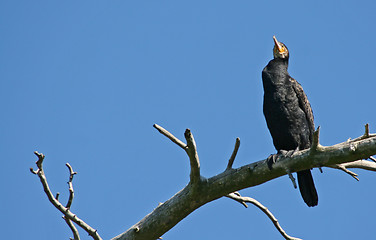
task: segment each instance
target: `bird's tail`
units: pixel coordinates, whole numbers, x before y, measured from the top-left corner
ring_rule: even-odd
[[[301,195],[302,196],[304,201],[309,207],[313,207],[317,205],[318,203],[318,196],[314,183],[311,172],[310,170],[303,170],[305,171],[301,171],[297,172],[298,182]]]

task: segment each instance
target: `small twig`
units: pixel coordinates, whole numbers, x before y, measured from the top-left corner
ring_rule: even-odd
[[[311,151],[312,153],[318,150],[319,150],[320,146],[319,139],[320,131],[320,127],[319,125],[315,132],[314,131],[312,143],[311,147]]]
[[[156,124],[154,124],[153,127],[155,128],[162,134],[168,138],[173,142],[185,150],[186,150],[187,146],[187,145],[173,135],[162,127]]]
[[[318,168],[321,174],[322,173],[323,173],[322,167],[318,167]]]
[[[367,124],[369,123],[365,124],[365,130],[364,137],[367,138],[370,136],[369,129],[369,124]]]
[[[292,182],[295,189],[297,188],[296,180],[295,179],[292,174],[288,169],[287,171],[286,171],[289,177]]]
[[[32,167],[29,169],[31,173],[36,175],[37,173],[38,175],[38,171],[35,171]]]
[[[43,161],[45,156],[41,153],[38,153],[36,150],[34,153],[38,158],[38,162],[37,160],[36,164],[39,170],[35,171],[32,168],[30,169],[33,174],[37,174],[42,184],[44,192],[45,192],[49,200],[60,212],[64,214],[64,217],[68,219],[69,221],[73,221],[75,223],[87,232],[93,239],[98,240],[102,240],[102,239],[99,235],[96,230],[89,226],[89,225],[79,218],[74,214],[67,208],[62,205],[53,195],[49,187],[43,168]],[[69,226],[68,222],[67,223]]]
[[[67,203],[66,206],[67,209],[70,209],[71,205],[73,201],[74,195],[73,185],[72,180],[73,182],[73,176],[78,173],[76,171],[75,173],[69,163],[66,163],[67,168],[68,167],[70,174],[68,183],[69,187],[69,198]]]
[[[236,157],[240,144],[240,139],[238,138],[236,138],[235,146],[231,156],[228,162],[228,164],[226,170],[228,170],[232,169],[233,163]]]
[[[278,221],[270,211],[264,206],[261,203],[254,199],[249,197],[243,197],[239,195],[232,193],[225,196],[242,203],[242,202],[246,203],[247,202],[252,204],[258,208],[266,214],[283,237],[287,240],[301,240],[301,239],[290,236],[286,233],[280,225]]]
[[[334,165],[334,167],[343,171],[348,174],[354,178],[358,181],[359,181],[359,178],[356,176],[359,176],[355,173],[349,170],[342,164],[338,164]]]
[[[195,141],[191,132],[190,129],[186,129],[185,133],[184,134],[185,137],[187,142],[187,146],[186,151],[189,157],[190,161],[191,171],[190,175],[190,179],[192,183],[196,183],[200,181],[200,164]]]
[[[369,159],[376,163],[376,158],[375,158],[372,156],[370,156]]]

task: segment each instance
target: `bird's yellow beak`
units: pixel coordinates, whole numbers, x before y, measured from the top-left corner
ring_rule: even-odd
[[[283,53],[284,51],[283,47],[281,45],[278,41],[274,35],[273,38],[275,45],[280,53]]]

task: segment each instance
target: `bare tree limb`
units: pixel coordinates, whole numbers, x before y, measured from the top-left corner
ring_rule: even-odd
[[[290,171],[288,171],[290,170],[286,171],[289,177],[292,182],[295,189],[297,188],[296,180],[295,179]]]
[[[76,172],[74,172],[72,167],[71,167],[69,163],[66,163],[66,165],[68,169],[70,174],[69,177],[68,185],[69,187],[69,197],[66,206],[67,209],[70,209],[71,206],[74,198],[74,194],[73,185],[72,180],[73,182],[73,176],[78,173]],[[77,229],[70,219],[67,217],[63,216],[63,220],[64,219],[71,230],[73,234],[74,238],[74,240],[80,240],[80,237]]]
[[[369,123],[365,124],[365,132],[363,136],[365,137],[363,138],[368,138],[370,135],[369,128],[369,124],[367,124]]]
[[[243,197],[239,195],[232,193],[226,196],[232,199],[241,203],[251,203],[265,213],[273,223],[274,225],[283,237],[287,240],[301,240],[301,239],[289,236],[283,229],[280,225],[278,221],[274,216],[268,209],[255,199],[253,198],[247,197]]]
[[[45,192],[49,200],[60,212],[64,214],[64,217],[68,225],[71,229],[73,231],[71,227],[71,221],[75,222],[75,223],[86,231],[93,239],[98,240],[102,240],[101,238],[95,229],[91,228],[89,225],[79,218],[69,210],[69,208],[63,206],[53,195],[49,187],[43,168],[43,161],[45,157],[42,153],[37,153],[39,152],[35,151],[35,155],[39,158],[38,159],[36,163],[38,170],[33,170],[33,168],[30,168],[30,171],[34,174],[38,175],[39,178],[42,184],[44,192]],[[72,177],[73,180],[73,173],[72,175],[73,170],[71,171],[70,182]],[[72,200],[73,198],[73,193],[72,194]],[[70,206],[69,201],[68,202],[69,206]],[[73,188],[72,187],[72,192],[73,192]],[[75,235],[75,232],[73,232],[74,234]],[[75,238],[76,239],[77,235]]]
[[[74,196],[73,183],[72,185],[73,177],[74,175],[78,173],[76,171],[75,173],[69,163],[66,163],[67,168],[68,167],[70,173],[69,182],[68,180],[69,189],[69,193],[70,193],[68,201],[65,208],[70,209],[71,205],[73,201]]]
[[[68,217],[63,216],[62,218],[63,218],[71,230],[73,234],[74,238],[72,239],[76,240],[80,240],[80,237],[77,229],[70,219],[66,218]]]
[[[356,174],[348,170],[348,168],[358,168],[372,171],[376,171],[376,162],[358,159],[367,159],[376,160],[371,156],[376,154],[376,134],[369,134],[369,128],[366,124],[365,133],[360,137],[331,146],[322,146],[319,142],[319,127],[315,132],[311,149],[307,149],[296,152],[291,156],[279,156],[274,164],[273,169],[269,169],[265,159],[234,169],[232,167],[240,142],[236,144],[225,171],[208,179],[200,177],[200,164],[197,152],[197,148],[192,134],[188,128],[185,133],[187,144],[185,144],[163,128],[155,124],[156,129],[186,151],[190,159],[191,171],[189,184],[167,201],[161,204],[150,213],[125,232],[112,239],[115,240],[132,240],[157,239],[196,209],[209,202],[225,196],[235,200],[247,207],[247,203],[252,203],[266,213],[283,236],[287,239],[298,239],[288,236],[282,229],[273,215],[263,206],[254,199],[242,197],[236,191],[261,184],[287,174],[291,177],[291,173],[317,167],[330,167],[340,169],[357,179]],[[74,214],[70,210],[74,195],[72,183],[73,177],[76,174],[71,167],[67,165],[70,172],[69,185],[70,197],[65,208],[58,200],[59,193],[54,197],[49,188],[43,169],[43,163],[44,155],[39,153],[35,152],[38,157],[37,170],[30,168],[31,172],[39,177],[49,201],[60,211],[64,214],[64,218],[71,229],[76,240],[78,240],[79,236],[73,222],[88,232],[91,237],[96,240],[102,240],[97,232]]]
[[[233,164],[237,154],[238,150],[240,146],[240,138],[236,138],[236,140],[235,144],[234,149],[230,158],[228,162],[228,164],[226,170],[228,170],[232,169]]]
[[[194,184],[199,183],[201,178],[200,173],[200,166],[196,145],[193,136],[190,130],[188,129],[187,128],[184,134],[185,138],[186,138],[187,144],[184,143],[162,127],[154,123],[153,127],[157,129],[159,132],[167,137],[173,142],[186,151],[187,154],[190,160],[191,171],[190,175],[191,183]]]
[[[359,178],[356,176],[359,176],[355,173],[349,170],[342,164],[337,164],[333,165],[333,168],[336,168],[341,170],[348,174],[358,181],[359,181]]]
[[[258,185],[287,174],[286,169],[288,169],[291,173],[317,167],[332,167],[336,164],[342,164],[345,168],[356,167],[372,170],[376,169],[372,162],[362,164],[357,160],[362,159],[366,159],[376,154],[376,134],[369,134],[368,137],[361,137],[354,140],[344,142],[331,146],[323,146],[319,144],[319,127],[314,135],[312,148],[296,152],[290,157],[279,157],[271,170],[268,167],[265,159],[246,165],[236,169],[229,169],[217,175],[200,182],[199,188],[193,190],[192,185],[189,184],[171,198],[159,206],[133,226],[123,233],[112,239],[115,240],[157,239],[196,209],[207,203],[222,197],[236,196],[235,192],[242,189]],[[196,162],[196,176],[199,176],[198,162]]]
[[[320,130],[320,126],[318,126],[318,127],[314,133],[313,136],[312,144],[310,150],[311,154],[315,154],[316,151],[321,151],[323,150],[323,146],[319,143]]]
[[[341,165],[346,168],[355,168],[362,169],[370,171],[376,171],[376,163],[372,161],[362,160],[358,160],[356,161],[340,164]],[[338,167],[333,167],[336,168]]]
[[[162,134],[168,138],[173,142],[185,150],[186,150],[187,146],[187,145],[173,135],[162,127],[156,124],[154,124],[153,127],[155,128]]]
[[[190,130],[191,129],[186,129],[185,133],[184,134],[185,137],[187,142],[187,146],[186,151],[189,157],[190,161],[191,170],[190,177],[190,182],[194,184],[200,182],[201,177],[200,174],[200,164],[198,155],[195,141],[193,135]]]

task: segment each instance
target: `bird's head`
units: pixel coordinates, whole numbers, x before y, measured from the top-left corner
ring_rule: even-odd
[[[274,58],[283,58],[281,59],[289,58],[289,52],[286,46],[282,42],[278,42],[278,41],[274,35],[273,38],[275,44],[273,50],[273,54]]]

